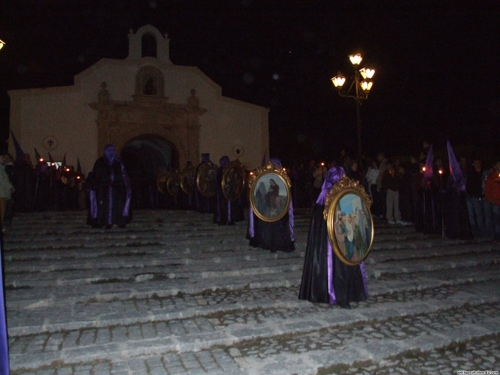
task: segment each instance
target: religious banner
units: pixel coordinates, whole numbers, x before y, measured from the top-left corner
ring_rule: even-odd
[[[250,177],[250,202],[255,215],[260,219],[267,222],[272,222],[280,220],[288,212],[291,198],[291,180],[285,171],[281,168],[272,163],[269,163],[265,166],[255,169]]]
[[[195,169],[194,167],[190,167],[185,169],[181,172],[180,180],[181,179],[180,185],[183,192],[188,195],[192,195],[194,193],[195,185]]]
[[[243,166],[239,160],[235,160],[230,163],[224,172],[222,179],[221,186],[224,196],[230,201],[236,201],[241,195],[243,191],[245,184],[245,170]]]
[[[167,191],[167,182],[171,174],[171,172],[167,171],[161,171],[157,176],[157,188],[160,193],[165,194]]]
[[[181,173],[179,172],[174,172],[176,173],[172,173],[168,179],[167,184],[167,191],[168,191],[170,195],[175,196],[181,191]]]
[[[218,167],[211,162],[207,162],[200,167],[198,173],[196,177],[196,184],[202,196],[209,198],[215,196],[217,189],[217,173]]]
[[[333,250],[339,259],[344,263],[351,266],[358,265],[366,259],[372,247],[374,234],[374,227],[370,209],[372,201],[370,197],[362,185],[344,175],[339,182],[333,186],[327,197],[324,212],[324,216],[327,224],[329,239]]]

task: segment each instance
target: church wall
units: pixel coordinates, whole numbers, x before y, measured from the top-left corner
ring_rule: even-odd
[[[264,153],[268,152],[269,143],[268,134],[268,109],[222,96],[221,88],[196,67],[177,66],[149,57],[136,60],[103,59],[76,76],[74,86],[42,89],[19,90],[9,91],[11,98],[11,128],[23,147],[24,151],[30,153],[34,159],[34,146],[46,158],[47,150],[43,144],[44,137],[53,136],[58,142],[58,147],[50,151],[54,159],[61,160],[66,151],[68,164],[76,165],[76,158],[79,157],[84,173],[88,173],[103,150],[98,150],[97,118],[99,113],[88,104],[97,102],[102,82],[106,82],[110,100],[126,103],[132,102],[135,94],[136,75],[142,66],[152,66],[158,68],[163,74],[165,85],[164,95],[169,98],[168,103],[186,106],[192,89],[196,90],[200,108],[207,111],[199,117],[200,128],[199,153],[210,153],[212,161],[217,164],[221,156],[226,155],[232,160],[238,158],[235,149],[244,151],[239,160],[248,168],[252,169],[260,165]],[[201,160],[191,160],[195,165]],[[167,133],[158,135],[168,138]],[[15,150],[11,141],[10,150]],[[176,139],[168,139],[175,143]]]
[[[77,166],[77,156],[80,160],[84,174],[88,173],[96,157],[94,145],[97,139],[97,131],[94,120],[94,113],[81,99],[80,93],[67,87],[11,91],[12,101],[18,103],[11,108],[11,128],[25,153],[29,153],[35,164],[35,155],[34,148],[36,148],[43,158],[48,159],[48,151],[56,161],[62,161],[65,153],[67,165]],[[13,153],[14,147],[11,140],[10,149]]]
[[[239,159],[242,163],[252,169],[260,165],[269,144],[268,131],[268,109],[222,96],[222,89],[202,73],[198,68],[170,65],[163,70],[165,81],[165,95],[171,103],[186,103],[192,89],[196,89],[196,94],[200,101],[200,107],[207,109],[206,113],[200,117],[200,153],[209,153],[213,162],[217,164],[221,156],[228,155],[232,161],[238,157],[233,151],[234,147],[242,146],[245,154]],[[196,159],[195,163],[201,161]]]
[[[163,70],[165,81],[165,96],[169,98],[170,103],[186,104],[190,95],[191,89],[195,89],[197,97],[200,99],[200,106],[206,108],[210,111],[213,107],[217,105],[217,101],[221,95],[221,88],[209,79],[196,67],[188,67],[171,65]]]
[[[101,85],[104,81],[110,94],[110,99],[121,101],[131,101],[135,90],[135,79],[138,69],[136,65],[126,61],[107,59],[102,59],[92,67],[86,70],[75,77],[76,84],[81,87],[82,93],[82,99],[87,103],[96,102],[98,98],[98,93],[101,89]],[[95,114],[95,110],[88,108]]]
[[[209,123],[200,129],[200,152],[210,152],[212,161],[217,164],[221,156],[227,155],[232,160],[238,158],[237,150],[244,150],[239,158],[243,165],[248,169],[253,169],[260,166],[263,156],[266,151],[269,144],[267,126],[267,109],[232,99],[225,98],[221,98],[219,105],[215,111],[206,113],[208,118],[213,117],[215,121],[206,121]]]

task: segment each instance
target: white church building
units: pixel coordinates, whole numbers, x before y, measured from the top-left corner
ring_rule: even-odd
[[[12,90],[8,92],[11,100],[10,128],[25,152],[34,153],[35,147],[45,159],[49,152],[55,161],[62,160],[65,154],[67,164],[75,166],[78,159],[85,174],[91,171],[94,161],[101,156],[105,145],[114,143],[127,168],[146,170],[148,175],[156,174],[159,168],[183,169],[187,161],[198,164],[202,153],[209,153],[212,161],[217,164],[220,157],[227,155],[231,160],[238,159],[248,170],[258,167],[269,148],[268,109],[260,106],[225,97],[220,87],[196,67],[174,65],[169,58],[169,39],[152,26],[148,25],[129,33],[129,54],[124,60],[104,58],[74,77],[74,86]],[[15,149],[11,138],[9,148]]]

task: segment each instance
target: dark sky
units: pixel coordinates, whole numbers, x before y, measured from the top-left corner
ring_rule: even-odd
[[[104,57],[124,59],[128,52],[128,30],[151,24],[170,37],[170,59],[177,65],[197,66],[223,89],[223,95],[270,108],[271,154],[289,159],[296,155],[323,157],[336,155],[342,147],[354,154],[357,149],[354,100],[340,97],[329,80],[340,70],[346,75],[353,74],[347,55],[360,50],[367,65],[376,69],[373,91],[361,107],[364,150],[370,154],[382,149],[390,154],[417,153],[424,139],[429,139],[441,148],[447,138],[455,145],[469,149],[498,146],[500,139],[498,107],[500,95],[500,14],[494,1],[344,0],[229,0],[225,1],[211,0],[3,0],[0,6],[0,38],[8,44],[0,53],[0,119],[4,135],[8,122],[8,97],[5,90],[23,88],[71,85],[75,75]]]

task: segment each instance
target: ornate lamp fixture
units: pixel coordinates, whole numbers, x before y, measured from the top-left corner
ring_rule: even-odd
[[[373,84],[372,78],[375,73],[375,69],[364,68],[358,69],[363,59],[361,54],[357,53],[348,56],[354,68],[354,74],[349,88],[345,91],[342,90],[347,79],[340,73],[330,79],[337,89],[340,96],[353,98],[356,103],[357,124],[358,142],[358,148],[359,158],[362,159],[362,153],[361,130],[362,127],[360,113],[360,109],[361,101],[367,99]]]

